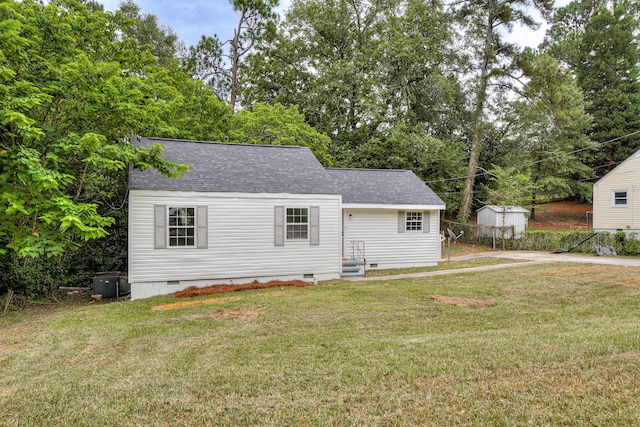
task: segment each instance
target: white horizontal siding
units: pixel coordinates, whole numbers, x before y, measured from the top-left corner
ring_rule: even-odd
[[[593,204],[593,227],[597,230],[609,230],[640,231],[640,152],[638,152],[609,173],[594,185]],[[612,193],[616,190],[626,190],[628,195],[628,207],[612,207]]]
[[[314,274],[319,277],[338,277],[340,270],[340,195],[312,195],[209,193],[132,190],[130,194],[129,211],[129,275],[133,294],[136,287],[145,289],[153,284],[152,288],[164,293],[173,292],[175,287],[166,286],[166,281],[179,281],[182,289],[183,283],[229,279],[258,278],[296,277],[301,278],[303,274]],[[172,206],[208,206],[208,249],[181,248],[154,249],[153,207],[157,204]],[[308,241],[285,241],[285,246],[274,246],[274,208],[278,205],[289,207],[301,207],[320,206],[320,246],[310,246]]]
[[[351,257],[350,241],[364,241],[366,260],[368,264],[378,264],[377,268],[387,268],[436,265],[440,259],[439,210],[430,211],[430,233],[419,231],[408,231],[404,233],[398,233],[398,210],[390,209],[344,209],[344,257]]]
[[[483,208],[477,212],[477,222],[480,227],[479,230],[479,237],[492,237],[494,232],[492,229],[485,227],[509,227],[513,226],[516,234],[516,237],[521,236],[528,226],[528,220],[526,214],[523,212],[497,212],[490,208]],[[511,238],[511,231],[505,233],[505,237]],[[502,233],[497,231],[496,237],[501,237]]]

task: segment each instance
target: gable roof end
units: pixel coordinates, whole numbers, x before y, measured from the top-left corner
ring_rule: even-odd
[[[636,157],[636,156],[640,156],[640,150],[638,150],[623,161],[605,175],[599,179],[599,180],[594,183],[594,187],[596,187],[603,181],[612,175],[613,175],[616,170],[620,168],[632,159]]]

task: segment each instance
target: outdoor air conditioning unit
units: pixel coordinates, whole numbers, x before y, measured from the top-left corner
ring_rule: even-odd
[[[130,285],[128,282],[128,278],[127,273],[117,272],[106,272],[102,273],[98,273],[92,277],[92,293],[95,295],[102,295],[102,298],[116,298],[130,293]]]

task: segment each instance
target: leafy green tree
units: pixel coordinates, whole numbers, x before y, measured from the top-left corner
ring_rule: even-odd
[[[160,64],[167,66],[176,59],[177,54],[184,49],[184,46],[172,29],[166,26],[159,24],[157,17],[152,14],[142,13],[140,7],[132,0],[123,0],[116,13],[116,18],[119,27],[124,37],[135,42],[140,46],[145,45],[150,45],[152,54]]]
[[[360,145],[381,139],[387,130],[399,125],[414,126],[419,125],[441,139],[450,140],[457,130],[451,129],[453,123],[458,124],[460,120],[449,120],[449,112],[464,104],[456,79],[442,71],[449,62],[450,33],[446,16],[440,3],[415,0],[398,0],[352,1],[340,0],[320,1],[293,1],[275,39],[264,42],[248,63],[244,96],[247,103],[280,103],[284,105],[298,105],[310,125],[332,138],[330,151],[340,165],[350,166]]]
[[[316,157],[326,166],[331,166],[333,162],[328,152],[329,137],[320,133],[307,124],[303,115],[299,113],[296,106],[285,107],[280,104],[276,104],[272,106],[261,104],[254,104],[250,110],[241,110],[232,117],[228,138],[230,142],[253,144],[286,145],[298,145],[305,146],[311,149]]]
[[[469,0],[454,3],[454,11],[472,41],[471,46],[475,51],[478,75],[474,98],[473,127],[467,171],[458,217],[461,222],[466,222],[470,216],[474,184],[478,159],[480,155],[486,116],[486,110],[490,93],[488,89],[491,81],[501,80],[503,85],[509,85],[507,80],[512,74],[513,59],[518,52],[518,46],[505,40],[499,29],[511,30],[516,24],[535,29],[538,25],[530,13],[535,9],[545,16],[549,14],[554,0]]]
[[[238,21],[232,39],[222,42],[216,34],[212,36],[203,36],[196,46],[190,46],[186,67],[192,72],[193,76],[206,82],[220,99],[228,100],[234,112],[238,97],[241,81],[241,70],[244,59],[252,50],[258,41],[274,35],[277,16],[273,9],[278,5],[279,0],[230,0],[234,10],[238,17]]]
[[[3,277],[27,277],[13,268],[34,268],[40,259],[60,259],[69,250],[85,245],[86,241],[106,236],[110,227],[115,221],[112,207],[119,208],[127,194],[121,191],[129,166],[142,169],[153,168],[168,176],[177,176],[186,170],[187,165],[177,165],[161,158],[162,148],[156,144],[148,150],[134,147],[127,142],[131,134],[136,133],[152,136],[221,136],[225,134],[229,109],[214,97],[202,83],[194,81],[174,64],[165,69],[155,57],[152,44],[141,44],[124,34],[115,15],[73,0],[61,0],[45,2],[1,0],[0,5],[0,253]],[[207,125],[194,125],[189,115],[212,115]]]
[[[531,177],[527,172],[523,173],[517,168],[505,168],[496,165],[487,173],[492,179],[486,190],[487,197],[484,203],[499,206],[528,205],[530,195],[533,191],[533,186],[531,181]]]
[[[400,125],[375,137],[357,147],[352,153],[353,157],[350,162],[352,167],[383,169],[407,169],[411,170],[424,181],[446,202],[448,211],[453,212],[458,208],[460,187],[460,181],[456,178],[464,174],[464,162],[466,155],[463,143],[445,142],[432,136],[426,127],[409,127]]]
[[[526,199],[531,208],[531,217],[535,218],[536,204],[570,197],[587,198],[591,187],[580,180],[593,176],[593,170],[584,163],[585,154],[597,146],[584,135],[591,125],[591,117],[586,113],[583,95],[574,78],[553,58],[546,54],[537,55],[528,49],[521,57],[519,65],[529,79],[522,89],[522,99],[511,102],[503,119],[506,128],[504,144],[510,147],[510,152],[503,160],[506,167],[494,166],[491,171],[494,178],[488,187],[492,200],[501,193],[508,195],[509,200],[514,199],[512,192],[514,183],[519,182],[520,177],[526,177],[528,182],[520,188],[520,200]]]

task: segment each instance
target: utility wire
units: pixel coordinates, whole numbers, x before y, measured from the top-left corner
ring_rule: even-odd
[[[555,158],[559,158],[561,156],[565,156],[592,149],[599,148],[605,144],[611,143],[637,134],[640,134],[640,130],[628,134],[605,141],[596,143],[600,146],[598,147],[586,147],[574,150],[570,152],[564,153],[559,153],[551,155],[546,158],[532,162],[527,163],[519,165],[512,166],[505,169],[505,170],[509,170],[518,169],[524,167],[532,166],[539,163]],[[434,180],[426,181],[427,185],[428,184],[439,182],[454,181],[465,179],[467,179],[467,175],[459,177]],[[486,172],[472,174],[472,176],[476,177],[485,175]],[[603,165],[599,167],[605,167],[608,165]]]

